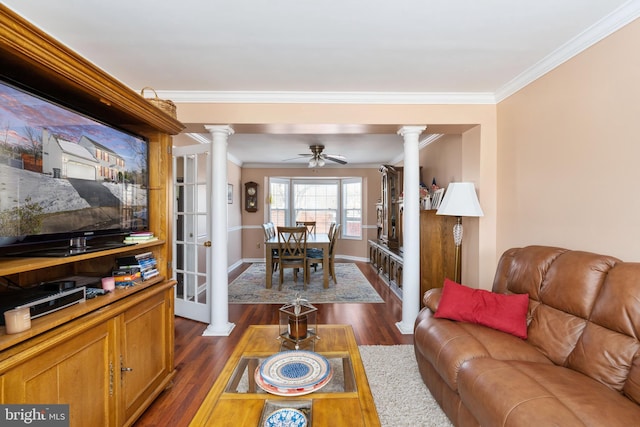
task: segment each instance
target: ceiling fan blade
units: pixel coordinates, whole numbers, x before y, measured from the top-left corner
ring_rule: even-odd
[[[342,158],[336,157],[329,155],[322,155],[323,158],[340,164],[347,164],[347,161]]]
[[[285,159],[281,160],[283,161],[287,161],[300,159],[304,158],[311,157],[311,155],[303,154],[301,154],[296,157]]]
[[[321,145],[314,145],[310,147],[312,154],[304,153],[299,153],[297,157],[281,160],[284,161],[296,160],[298,159],[309,158],[317,160],[320,159],[331,161],[343,165],[347,164],[346,158],[342,155],[326,154],[322,154],[322,151],[325,147]],[[310,161],[310,168],[312,164]]]

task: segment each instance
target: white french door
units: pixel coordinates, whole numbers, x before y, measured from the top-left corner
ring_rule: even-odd
[[[211,193],[211,164],[209,156],[212,144],[198,144],[173,148],[174,194],[176,198],[174,205],[174,231],[173,242],[174,246],[173,269],[177,284],[175,288],[175,315],[207,323],[211,320],[211,245],[210,214],[209,210]]]

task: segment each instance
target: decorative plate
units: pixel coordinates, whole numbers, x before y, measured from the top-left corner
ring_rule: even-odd
[[[275,411],[265,420],[264,427],[307,427],[307,421],[305,415],[299,410],[291,408],[283,408]]]
[[[311,387],[303,388],[278,387],[265,383],[261,377],[259,373],[259,369],[256,369],[255,376],[255,380],[257,385],[263,390],[271,394],[282,396],[287,396],[292,397],[305,395],[321,389],[323,387],[329,382],[332,376],[330,375],[325,378],[325,380]]]
[[[297,350],[277,353],[264,360],[256,371],[256,381],[266,392],[288,395],[303,393],[309,393],[317,390],[328,382],[333,374],[328,360],[323,356],[314,352]]]

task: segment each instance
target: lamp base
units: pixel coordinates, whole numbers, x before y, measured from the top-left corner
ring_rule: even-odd
[[[462,217],[457,217],[457,222],[453,228],[453,232],[455,248],[455,264],[454,281],[457,283],[461,283],[461,247],[463,235]]]

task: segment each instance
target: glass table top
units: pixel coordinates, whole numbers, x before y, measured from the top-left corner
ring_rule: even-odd
[[[229,380],[225,389],[225,393],[254,394],[269,394],[257,385],[254,376],[256,370],[267,357],[251,356],[242,356]],[[353,392],[357,391],[351,360],[348,353],[337,355],[323,355],[329,361],[333,374],[331,380],[318,392],[327,393],[338,393]]]

